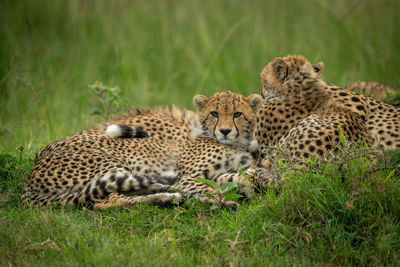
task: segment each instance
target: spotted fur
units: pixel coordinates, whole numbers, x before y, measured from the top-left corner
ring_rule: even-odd
[[[51,204],[72,205],[77,206],[91,204],[97,209],[103,209],[114,206],[128,206],[144,202],[165,204],[174,201],[181,201],[183,195],[193,196],[204,202],[215,204],[213,200],[205,196],[207,192],[216,196],[216,191],[205,184],[198,182],[195,178],[203,178],[213,180],[220,184],[232,181],[242,185],[241,193],[249,198],[254,193],[249,180],[242,176],[241,169],[253,178],[254,184],[265,186],[270,181],[264,178],[265,171],[255,168],[254,159],[245,146],[253,144],[252,140],[245,140],[242,136],[253,139],[254,119],[240,120],[234,114],[239,111],[243,113],[243,117],[254,118],[257,110],[255,103],[261,101],[255,97],[245,98],[227,91],[208,98],[202,97],[204,106],[200,107],[195,100],[200,115],[190,111],[176,108],[134,109],[125,116],[94,127],[58,141],[43,148],[37,154],[34,168],[25,186],[21,201],[25,204],[47,205]],[[198,135],[205,130],[206,120],[197,119],[209,111],[204,107],[207,101],[209,107],[214,106],[221,116],[235,120],[235,129],[237,133],[230,143],[220,142],[216,135],[210,134],[205,138]],[[139,129],[147,135],[142,138],[133,138],[128,133],[125,139],[117,135],[112,138],[106,134],[111,125],[119,125],[124,128]],[[223,99],[227,103],[237,103],[233,109],[218,109],[221,102],[215,99]],[[226,207],[237,205],[231,202],[225,202]]]
[[[261,72],[262,92],[265,101],[258,112],[256,136],[262,146],[278,145],[288,150],[297,158],[308,158],[311,154],[330,155],[331,150],[338,145],[340,137],[340,131],[343,130],[344,134],[350,141],[355,142],[367,139],[371,139],[376,145],[386,149],[400,148],[400,109],[371,98],[357,94],[330,84],[321,79],[320,75],[324,66],[322,62],[313,65],[302,56],[288,56],[281,58],[277,58],[268,63]]]

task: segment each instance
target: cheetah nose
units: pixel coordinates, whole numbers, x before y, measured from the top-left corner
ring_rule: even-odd
[[[218,130],[226,137],[231,131],[231,129],[225,128]]]

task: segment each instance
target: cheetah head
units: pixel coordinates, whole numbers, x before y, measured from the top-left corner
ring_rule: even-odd
[[[247,97],[228,91],[215,94],[209,98],[202,95],[196,95],[193,99],[193,105],[197,108],[201,125],[202,127],[203,135],[214,139],[220,143],[228,145],[243,147],[248,147],[253,140],[254,136],[254,130],[256,122],[256,117],[257,111],[262,102],[262,97],[257,94],[253,94]]]
[[[274,59],[265,65],[260,75],[262,86],[261,93],[265,101],[266,100],[277,97],[286,96],[295,96],[303,93],[313,87],[313,84],[319,80],[324,66],[323,62],[312,65],[307,59],[300,55],[290,55],[288,56]]]

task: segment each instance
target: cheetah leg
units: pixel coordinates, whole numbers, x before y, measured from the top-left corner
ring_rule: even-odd
[[[261,189],[273,186],[273,187],[277,187],[279,185],[280,177],[278,174],[271,169],[257,168],[249,168],[243,172],[231,173],[224,173],[218,176],[213,179],[218,185],[222,185],[231,182],[238,184],[240,187],[239,193],[243,195],[247,198],[251,198],[254,194],[254,189]]]
[[[197,178],[183,177],[172,187],[177,191],[194,198],[204,203],[216,206],[222,205],[223,208],[229,209],[233,209],[237,208],[238,204],[232,201],[226,201],[218,202],[214,199],[207,197],[206,192],[214,196],[218,199],[218,195],[216,190],[208,185],[201,182],[193,181]],[[200,178],[202,177],[197,177]]]
[[[248,179],[249,177],[251,181],[253,186],[259,190],[261,190],[269,187],[278,188],[280,185],[281,180],[282,182],[282,177],[275,169],[271,168],[262,168],[259,167],[255,168],[251,168],[247,170],[246,171],[246,175]]]
[[[21,199],[24,205],[31,204],[42,206],[48,205],[77,206],[95,203],[106,198],[109,194],[118,192],[124,194],[136,194],[148,191],[164,191],[169,189],[161,185],[169,186],[175,183],[178,174],[172,171],[167,171],[158,176],[156,173],[149,175],[139,175],[131,172],[123,157],[118,156],[113,153],[106,153],[89,149],[80,151],[72,151],[67,148],[58,151],[49,151],[45,153],[36,161],[35,166],[28,180],[25,184]]]
[[[212,179],[217,183],[217,184],[221,186],[229,182],[232,182],[237,184],[240,186],[239,193],[246,197],[246,198],[250,198],[254,195],[254,191],[252,188],[252,186],[249,175],[245,175],[247,176],[245,178],[240,171],[236,173],[224,173],[217,176]]]
[[[156,183],[148,186],[147,188],[139,190],[132,192],[127,192],[123,194],[130,196],[137,195],[146,195],[153,194],[157,193],[168,192],[172,191],[172,186],[167,184]]]
[[[114,170],[105,174],[94,180],[88,186],[76,191],[66,191],[53,192],[51,195],[47,194],[39,195],[35,198],[35,202],[42,206],[54,203],[61,203],[62,206],[74,206],[83,205],[89,203],[95,203],[107,198],[111,193],[134,194],[150,192],[158,192],[168,190],[178,177],[174,176],[153,176],[129,174],[118,170]]]
[[[107,199],[102,200],[94,205],[94,210],[103,210],[114,207],[125,207],[132,206],[143,203],[148,203],[156,205],[165,205],[182,202],[183,198],[180,193],[159,193],[143,196],[127,196],[117,193],[111,193]]]
[[[341,146],[340,137],[340,129],[350,142],[358,142],[363,140],[367,140],[365,134],[367,132],[365,123],[358,114],[345,110],[335,110],[325,114],[312,115],[303,120],[295,127],[282,137],[278,144],[282,148],[290,152],[291,156],[300,162],[302,162],[304,158],[310,158],[311,155],[317,155],[321,157],[326,156],[330,156],[332,152],[336,148]]]
[[[91,184],[85,192],[86,194],[81,197],[79,202],[83,201],[84,196],[86,201],[88,197],[93,201],[93,199],[96,203],[99,199],[103,199],[112,193],[120,193],[127,194],[131,193],[135,194],[142,193],[147,193],[153,191],[157,192],[158,191],[165,190],[169,189],[172,184],[176,181],[177,176],[169,176],[165,177],[161,176],[153,176],[139,175],[129,174],[119,171],[112,171],[94,181]]]

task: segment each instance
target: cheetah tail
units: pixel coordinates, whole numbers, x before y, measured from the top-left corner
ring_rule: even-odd
[[[106,135],[112,138],[144,138],[148,137],[148,135],[146,131],[144,131],[142,127],[138,126],[138,127],[126,125],[127,124],[114,124],[110,125],[106,128],[105,133]]]

